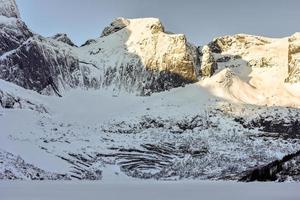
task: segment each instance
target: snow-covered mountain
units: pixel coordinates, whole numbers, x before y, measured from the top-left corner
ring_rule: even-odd
[[[1,42],[3,47],[1,47],[0,70],[1,70],[0,77],[4,80],[11,82],[28,89],[31,89],[43,94],[63,93],[66,90],[77,87],[86,88],[111,88],[116,91],[125,91],[143,95],[147,95],[157,91],[162,91],[197,81],[197,76],[196,72],[199,62],[199,54],[197,48],[187,42],[184,35],[169,34],[164,32],[164,28],[159,20],[151,18],[147,19],[117,19],[109,26],[104,30],[102,36],[96,39],[91,43],[87,43],[81,47],[76,47],[66,34],[58,34],[50,38],[46,38],[31,32],[18,16],[10,15],[3,15],[1,18]],[[14,1],[7,1],[11,9],[17,11]],[[7,6],[2,9],[6,10]]]
[[[188,43],[184,35],[180,34],[169,34],[164,31],[164,27],[159,20],[154,18],[138,19],[128,19],[118,18],[107,27],[103,32],[101,37],[95,40],[92,44],[86,45],[75,50],[81,63],[92,65],[100,69],[98,70],[93,78],[94,82],[98,83],[102,87],[113,86],[114,89],[132,92],[138,91],[144,95],[151,94],[152,92],[163,91],[175,87],[181,86],[187,83],[191,83],[197,81],[197,76],[196,71],[198,67],[199,59],[199,54],[196,47]]]
[[[209,44],[199,47],[188,42],[184,35],[167,32],[160,21],[155,18],[132,19],[118,18],[105,28],[98,38],[90,39],[80,47],[76,46],[67,35],[61,33],[51,37],[44,37],[31,31],[22,20],[14,0],[0,0],[0,166],[0,179],[21,179],[56,180],[82,179],[95,180],[144,178],[177,180],[182,179],[224,179],[250,181],[274,181],[299,180],[300,146],[300,38],[298,33],[286,38],[270,38],[241,34],[216,38]]]

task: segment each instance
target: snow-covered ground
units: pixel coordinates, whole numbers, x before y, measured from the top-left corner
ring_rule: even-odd
[[[174,89],[147,97],[142,97],[126,93],[116,94],[108,90],[84,90],[80,89],[68,91],[62,98],[51,96],[44,96],[0,80],[2,92],[13,96],[19,100],[15,109],[0,109],[0,150],[2,161],[0,173],[4,174],[4,179],[15,176],[19,179],[54,179],[58,177],[65,179],[100,179],[105,180],[128,179],[128,177],[178,180],[183,179],[239,179],[243,172],[255,167],[265,165],[290,153],[294,153],[300,149],[299,137],[286,136],[275,137],[255,127],[244,128],[245,124],[254,120],[266,119],[271,116],[280,122],[280,118],[287,120],[297,118],[298,109],[280,108],[270,108],[231,102],[223,98],[214,96],[201,82]],[[30,174],[21,172],[24,166],[29,170]],[[245,122],[241,123],[238,118],[243,118]],[[31,106],[26,108],[29,100]],[[35,109],[43,106],[44,109]],[[277,118],[276,112],[281,116]],[[227,94],[227,90],[222,91]]]
[[[90,200],[98,199],[113,200],[130,200],[134,199],[153,200],[197,200],[201,199],[210,200],[296,200],[300,200],[300,195],[299,191],[300,187],[299,184],[293,183],[286,183],[282,184],[274,183],[250,183],[220,182],[211,182],[207,181],[201,182],[190,181],[174,182],[145,182],[112,182],[108,183],[94,182],[0,182],[0,188],[1,200],[60,200],[70,199],[75,200],[89,199]]]

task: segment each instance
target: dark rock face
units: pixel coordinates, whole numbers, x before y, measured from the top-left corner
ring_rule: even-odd
[[[121,66],[117,66],[113,65],[109,66],[96,65],[76,54],[74,47],[77,47],[66,34],[57,34],[51,38],[46,38],[32,33],[21,19],[14,0],[0,0],[0,17],[0,79],[14,83],[24,88],[34,90],[40,93],[47,94],[57,94],[59,97],[64,89],[77,87],[96,88],[106,88],[111,87],[115,90],[123,90],[143,95],[149,95],[154,92],[159,92],[184,85],[193,82],[174,73],[171,73],[163,70],[157,71],[149,69],[143,65],[138,56],[131,58],[130,62],[125,61]],[[105,37],[122,29],[129,25],[130,21],[123,18],[118,18],[105,28],[101,37]],[[163,31],[162,25],[151,27],[151,31]],[[88,40],[83,46],[92,44],[97,40]],[[181,63],[183,68],[187,63]],[[62,43],[69,44],[64,46]]]
[[[0,23],[0,78],[7,81],[12,82],[22,87],[40,92],[47,88],[58,93],[58,85],[66,85],[73,87],[79,83],[74,76],[75,71],[80,69],[77,59],[68,52],[61,49],[53,43],[42,37],[33,34],[19,17],[18,11],[14,0],[0,0],[0,12],[1,16]],[[5,101],[5,107],[10,106],[7,102],[13,103],[15,101]],[[64,40],[68,42],[66,38],[61,37],[57,40]]]
[[[126,91],[130,93],[135,93],[138,95],[146,96],[150,95],[155,92],[160,92],[164,91],[169,90],[175,87],[181,87],[194,82],[184,78],[179,75],[165,71],[161,71],[147,70],[141,62],[136,63],[134,60],[132,63],[125,64],[119,67],[110,67],[106,68],[100,78],[99,82],[98,87],[105,88],[113,87],[114,89]],[[86,81],[85,85],[92,85],[91,81]],[[98,82],[96,80],[93,82]]]
[[[50,86],[53,90],[60,85],[65,86],[66,83],[69,87],[74,87],[79,84],[74,75],[79,69],[79,64],[77,59],[72,56],[69,52],[62,51],[41,37],[33,37],[19,47],[5,58],[0,60],[0,78],[10,82],[12,82],[27,89],[31,89],[40,92]]]
[[[265,132],[265,136],[268,136],[276,138],[291,139],[300,139],[300,122],[298,118],[297,119],[298,115],[296,115],[297,117],[296,118],[286,119],[276,118],[272,116],[268,116],[260,118],[256,118],[248,122],[245,120],[241,118],[237,118],[234,120],[242,124],[244,128],[248,128],[251,129],[255,128],[259,128],[259,130]]]
[[[194,82],[193,81],[184,79],[184,78],[179,75],[164,71],[160,71],[162,72],[153,72],[152,76],[150,76],[146,82],[145,86],[142,89],[141,95],[149,95],[154,92],[161,92],[167,90],[169,90],[175,87],[182,87],[186,85],[186,84],[190,84]]]
[[[65,34],[58,34],[50,39],[33,34],[21,20],[17,19],[13,19],[14,24],[8,23],[2,24],[2,29],[4,30],[0,36],[1,50],[3,54],[0,60],[0,78],[7,81],[12,82],[24,88],[34,90],[40,93],[61,95],[61,90],[77,87],[98,88],[103,88],[112,87],[118,90],[124,90],[128,92],[134,92],[141,95],[149,95],[154,92],[158,92],[171,89],[171,88],[183,86],[192,82],[176,74],[168,72],[147,70],[142,63],[134,59],[130,62],[119,67],[115,66],[107,67],[104,69],[94,64],[81,61],[77,58],[72,51],[73,43]],[[115,22],[109,33],[119,30],[121,22],[127,22],[117,20],[119,23]],[[95,42],[95,40],[89,40],[83,45],[88,45]],[[70,48],[61,45],[60,41],[70,45]],[[99,78],[90,75],[94,73],[99,73]]]
[[[15,49],[23,43],[28,39],[33,36],[33,34],[27,27],[25,23],[18,19],[14,18],[9,18],[11,19],[5,18],[10,22],[8,23],[1,23],[1,19],[0,22],[0,55],[3,55],[4,53],[12,50]]]
[[[0,0],[0,29],[0,79],[12,82],[24,88],[34,90],[41,93],[51,94],[55,93],[59,95],[61,88],[75,87],[82,83],[82,75],[80,71],[78,59],[71,53],[71,50],[61,48],[59,44],[52,40],[33,34],[19,17],[18,10],[14,0]],[[73,42],[64,34],[57,34],[53,39],[60,42],[63,42],[71,46],[75,46]],[[5,107],[13,107],[17,104],[16,101],[10,98],[1,99],[5,102],[0,103]]]
[[[62,42],[69,45],[73,47],[77,47],[67,35],[68,34],[59,33],[55,35],[51,38],[57,41]]]
[[[3,12],[0,21],[0,79],[12,82],[24,88],[34,90],[40,93],[52,94],[55,93],[59,95],[61,88],[70,88],[83,84],[81,80],[83,79],[78,60],[72,53],[70,49],[66,48],[62,48],[59,42],[63,42],[68,44],[71,46],[75,46],[69,38],[64,34],[59,34],[53,37],[55,41],[33,34],[26,25],[19,17],[19,15],[8,15]],[[1,1],[0,11],[3,10],[9,11],[11,5],[15,5],[14,1],[3,2]]]
[[[216,39],[215,40],[209,43],[208,46],[210,48],[211,52],[216,53],[222,53],[221,42],[220,40]]]

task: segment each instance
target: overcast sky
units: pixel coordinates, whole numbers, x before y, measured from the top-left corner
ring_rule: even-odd
[[[45,36],[49,36],[59,32],[67,33],[75,43],[81,44],[88,39],[98,37],[105,26],[109,24],[113,19],[120,16],[129,18],[152,17],[159,17],[167,30],[177,33],[185,33],[190,41],[199,45],[209,42],[215,37],[229,34],[242,33],[279,37],[290,35],[297,31],[300,31],[300,0],[17,0],[18,5],[23,19],[32,30]]]

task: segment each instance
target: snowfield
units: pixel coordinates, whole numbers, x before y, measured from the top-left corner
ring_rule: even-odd
[[[214,96],[207,88],[203,87],[201,82],[144,97],[126,93],[120,93],[116,94],[108,90],[70,90],[61,98],[54,96],[43,96],[29,90],[25,90],[13,84],[1,81],[3,92],[22,100],[16,109],[0,109],[0,124],[1,130],[0,141],[1,175],[2,179],[49,180],[114,180],[135,178],[169,180],[196,179],[231,180],[239,180],[245,176],[253,169],[283,158],[287,155],[297,152],[300,148],[299,137],[297,133],[299,126],[295,120],[299,118],[299,109],[276,107],[263,107],[232,102],[222,98]],[[265,179],[279,181],[298,180],[297,169],[299,160],[297,156],[290,164],[285,163],[286,169],[295,168],[296,172],[291,174],[276,174],[277,178],[271,177]],[[267,127],[268,119],[277,123],[274,130]],[[292,132],[295,128],[295,134],[288,134],[288,130]]]
[[[91,200],[97,199],[114,200],[129,200],[133,199],[154,200],[182,200],[186,199],[191,200],[207,199],[212,200],[271,200],[298,200],[300,197],[299,188],[299,184],[295,183],[285,183],[281,184],[275,183],[250,183],[220,182],[212,182],[208,181],[200,182],[191,181],[173,182],[152,182],[139,181],[135,182],[112,182],[108,183],[94,182],[0,182],[0,192],[2,200],[54,200],[52,199],[61,200],[69,199],[76,200],[88,199]]]

